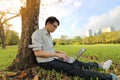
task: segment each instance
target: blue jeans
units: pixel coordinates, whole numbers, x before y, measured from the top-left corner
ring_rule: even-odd
[[[54,69],[59,72],[63,71],[65,73],[68,75],[73,76],[78,76],[82,78],[85,78],[85,80],[91,80],[91,76],[92,78],[92,80],[97,80],[95,79],[102,80],[112,80],[112,76],[109,74],[95,72],[89,69],[95,68],[99,68],[98,64],[95,62],[89,62],[87,63],[81,62],[77,60],[73,63],[68,63],[55,59],[55,60],[48,62],[43,63],[39,63],[41,67],[43,67],[45,69],[50,70]]]

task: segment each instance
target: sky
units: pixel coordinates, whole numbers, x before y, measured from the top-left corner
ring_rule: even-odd
[[[68,38],[73,38],[76,36],[85,37],[86,35],[86,33],[89,29],[93,31],[94,32],[97,30],[101,29],[105,27],[109,27],[111,26],[115,28],[115,30],[120,30],[120,0],[41,0],[40,10],[39,21],[39,27],[40,29],[44,27],[44,25],[46,18],[50,16],[54,16],[58,18],[60,22],[60,24],[56,30],[52,33],[52,37],[55,38],[60,38],[62,34],[63,35],[67,35]],[[21,30],[21,21],[20,17],[18,17],[13,19],[9,22],[14,26],[10,29],[12,29],[18,32],[20,36]],[[18,0],[2,0],[5,1],[9,1],[7,4],[7,6],[9,6],[9,2],[14,3],[11,7],[12,8],[16,9],[16,13],[19,7],[20,8],[21,5],[24,6],[24,4],[20,4],[20,1]],[[3,9],[6,7],[2,7],[5,5],[0,5]],[[24,3],[24,0],[22,0],[22,3]]]

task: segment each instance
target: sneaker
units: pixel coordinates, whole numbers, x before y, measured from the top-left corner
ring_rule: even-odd
[[[120,75],[117,75],[117,80],[120,80]]]
[[[102,68],[106,70],[108,70],[112,64],[112,60],[107,60],[109,61],[103,62],[101,64]]]
[[[112,80],[120,80],[116,78],[118,77],[114,74],[112,73],[111,73],[109,74],[112,76]]]

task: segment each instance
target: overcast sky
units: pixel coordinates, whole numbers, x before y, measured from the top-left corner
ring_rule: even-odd
[[[107,27],[111,26],[118,30],[120,29],[120,0],[41,0],[40,13],[39,23],[39,27],[40,29],[44,27],[44,23],[47,17],[52,16],[56,16],[60,21],[60,25],[52,35],[53,38],[60,38],[61,35],[67,35],[68,37],[69,38],[73,38],[75,36],[79,36],[83,37],[87,34],[85,33],[90,29],[94,31],[100,29],[104,27]],[[20,33],[21,32],[21,28],[20,26],[21,22],[19,18],[15,18],[17,19],[11,20],[11,22],[13,25],[13,29]],[[10,0],[14,2],[16,1],[16,4],[20,3],[19,2],[19,0],[14,0]],[[20,6],[19,5],[15,5],[18,6]],[[17,22],[14,22],[15,21]],[[13,24],[14,23],[16,24]]]

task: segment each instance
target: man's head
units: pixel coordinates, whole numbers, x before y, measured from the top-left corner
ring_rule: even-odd
[[[58,19],[56,17],[52,16],[51,16],[47,18],[45,24],[45,26],[48,32],[54,32],[54,31],[59,25],[60,24]]]

